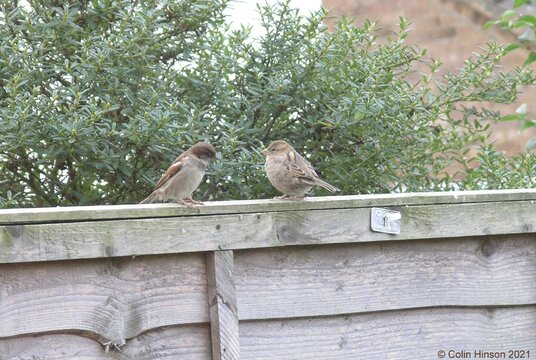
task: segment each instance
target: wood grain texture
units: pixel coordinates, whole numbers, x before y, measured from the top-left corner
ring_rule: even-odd
[[[97,340],[104,342],[110,341],[121,343],[151,329],[170,325],[209,322],[204,254],[182,254],[182,255],[95,260],[7,265],[0,265],[0,337],[10,337],[25,334],[65,331],[84,331]]]
[[[291,201],[267,199],[207,202],[204,207],[189,208],[176,204],[147,204],[143,205],[133,204],[128,205],[69,207],[14,209],[0,209],[0,225],[9,225],[56,222],[70,222],[165,217],[265,212],[274,211],[285,211],[354,208],[377,206],[396,206],[461,203],[486,202],[521,201],[536,200],[536,189],[522,189],[518,190],[457,191],[447,192],[359,195],[315,197],[308,198],[304,201]]]
[[[206,360],[211,359],[210,346],[210,338],[208,324],[198,324],[175,327],[167,327],[154,330],[127,341],[119,348],[110,347],[106,353],[106,346],[90,338],[72,334],[49,334],[38,336],[27,336],[15,338],[0,339],[0,359],[5,360],[54,359],[107,359],[128,360],[132,359],[141,360],[159,360],[164,359],[173,360],[177,359]]]
[[[319,318],[242,322],[240,329],[240,340],[242,348],[242,359],[293,359],[381,360],[390,359],[402,360],[429,359],[438,359],[438,350],[465,350],[506,351],[510,349],[519,349],[530,350],[531,355],[536,349],[536,306],[508,308],[467,308],[425,309]]]
[[[235,260],[239,316],[240,320],[319,316],[439,306],[498,306],[536,304],[536,243],[534,235],[511,235],[494,237],[412,241],[268,249],[252,251],[239,251],[235,253]]]
[[[402,233],[397,236],[370,231],[370,208],[364,208],[274,212],[183,217],[52,224],[18,225],[0,227],[0,263],[38,261],[156,254],[285,246],[382,241],[524,233],[535,233],[536,204],[532,201],[491,202],[435,205],[419,205],[402,207]]]
[[[238,324],[236,292],[235,284],[233,251],[216,251],[208,253],[206,258],[207,264],[207,276],[209,307],[211,327],[212,355],[214,360],[236,360],[240,359],[240,350]]]

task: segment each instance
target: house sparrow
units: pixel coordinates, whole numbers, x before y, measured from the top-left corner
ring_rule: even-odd
[[[260,152],[266,157],[265,168],[266,173],[271,184],[284,195],[278,198],[284,199],[286,198],[303,199],[306,193],[310,191],[312,187],[317,186],[321,187],[331,192],[341,191],[339,189],[320,179],[310,163],[299,154],[295,150],[291,145],[284,141],[280,140],[276,140],[269,145],[268,148]]]
[[[171,200],[176,201],[189,207],[196,204],[203,205],[203,203],[196,201],[191,198],[192,194],[198,187],[202,180],[210,161],[214,159],[216,155],[216,150],[212,145],[204,142],[199,142],[177,157],[158,182],[154,191],[145,199],[140,204],[159,202],[163,202]]]

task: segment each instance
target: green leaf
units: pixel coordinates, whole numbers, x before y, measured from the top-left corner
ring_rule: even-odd
[[[523,64],[523,66],[527,66],[536,61],[536,52],[531,52]]]
[[[513,43],[511,44],[510,44],[503,49],[503,54],[506,54],[512,51],[521,47],[521,45],[517,43]]]
[[[497,21],[495,19],[491,19],[493,20],[490,20],[484,23],[482,27],[484,30],[488,29],[497,24]]]
[[[520,23],[526,26],[527,25],[534,27],[536,27],[536,17],[531,15],[524,15],[522,16],[521,16],[514,22],[519,23]]]
[[[506,20],[513,17],[517,15],[516,12],[510,9],[508,10],[507,10],[501,15],[501,19],[504,20]]]
[[[522,120],[524,115],[520,114],[511,114],[509,115],[504,116],[500,118],[499,117],[499,121],[517,121]]]
[[[523,124],[520,129],[520,133],[521,132],[529,128],[536,126],[536,121],[527,119]]]
[[[520,7],[521,6],[525,4],[528,0],[514,0],[514,8]]]

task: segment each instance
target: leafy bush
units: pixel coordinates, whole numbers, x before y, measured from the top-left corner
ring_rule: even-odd
[[[259,8],[265,33],[256,39],[247,27],[232,32],[222,12],[228,1],[199,0],[130,2],[120,0],[66,1],[62,8],[52,1],[30,1],[30,7],[3,4],[0,11],[0,201],[3,206],[41,206],[132,203],[140,200],[149,193],[162,172],[180,151],[203,139],[216,145],[222,157],[214,164],[196,197],[210,199],[264,198],[277,194],[264,177],[260,149],[273,139],[286,139],[308,157],[325,179],[343,189],[343,194],[379,192],[502,187],[504,182],[480,178],[494,173],[496,165],[521,174],[512,187],[527,187],[534,184],[534,161],[531,154],[511,161],[488,147],[475,157],[468,155],[469,146],[486,140],[487,121],[499,119],[501,114],[477,106],[484,101],[503,103],[514,102],[519,85],[534,83],[535,75],[527,69],[504,74],[495,68],[506,50],[490,43],[457,73],[441,77],[434,75],[441,63],[425,58],[425,51],[404,44],[409,25],[401,18],[399,33],[381,44],[376,41],[376,23],[369,22],[355,27],[348,18],[340,20],[332,33],[323,25],[327,14],[322,10],[305,18],[286,3]],[[478,159],[490,171],[474,170],[472,165]],[[415,70],[418,64],[425,64],[430,71],[419,75]],[[464,178],[452,175],[455,167],[465,172]]]
[[[507,52],[522,48],[529,50],[529,54],[523,64],[523,66],[528,66],[536,61],[536,51],[533,50],[536,48],[536,16],[530,15],[518,15],[514,9],[529,3],[529,0],[514,0],[513,5],[513,9],[509,9],[504,12],[500,18],[491,20],[484,24],[484,28],[488,28],[494,25],[500,26],[502,28],[511,31],[516,31],[516,29],[523,29],[523,33],[518,36],[518,41],[510,44],[505,48]],[[536,126],[536,121],[527,117],[525,104],[523,109],[515,114],[511,114],[504,117],[500,120],[507,121],[522,121],[521,131]],[[536,138],[531,138],[526,145],[526,149],[530,149],[536,146]],[[536,5],[536,0],[530,0],[531,5]]]

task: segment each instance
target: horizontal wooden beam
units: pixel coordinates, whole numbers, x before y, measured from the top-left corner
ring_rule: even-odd
[[[428,240],[350,244],[250,250],[235,252],[235,267],[239,320],[253,320],[327,316],[417,308],[465,306],[472,307],[536,305],[535,281],[536,277],[536,242],[533,235],[511,235],[496,237],[455,238],[448,241]]]
[[[177,204],[147,204],[143,205],[133,204],[125,205],[43,208],[7,209],[0,210],[0,225],[7,225],[108,220],[153,218],[204,215],[268,212],[332,209],[359,208],[375,206],[401,206],[485,202],[520,201],[536,200],[536,189],[514,190],[466,191],[388,194],[312,197],[302,201],[275,200],[269,199],[206,202],[204,207],[187,208]]]
[[[197,323],[209,323],[209,317],[207,296],[205,254],[179,254],[166,256],[105,259],[65,262],[54,262],[23,264],[0,264],[0,339],[38,333],[85,332],[87,336],[104,343],[122,344],[126,341],[154,329],[170,326]]]
[[[186,326],[164,327],[151,330],[119,344],[111,342],[102,342],[93,338],[86,333],[78,334],[74,331],[56,333],[52,332],[37,335],[20,336],[8,338],[0,338],[0,349],[1,359],[21,360],[26,359],[110,359],[119,360],[142,359],[193,359],[206,360],[211,359],[210,342],[210,332],[208,324],[193,324]]]
[[[402,232],[398,235],[372,232],[370,228],[370,208],[353,208],[268,212],[128,220],[22,225],[0,226],[0,263],[25,262],[158,254],[271,247],[297,245],[307,245],[444,238],[470,236],[535,233],[536,204],[534,200],[431,205],[420,205],[397,207],[402,212]]]
[[[325,318],[293,319],[243,322],[240,329],[240,340],[243,359],[269,360],[274,359],[362,359],[373,360],[396,359],[447,359],[462,358],[455,355],[456,351],[465,351],[471,355],[463,358],[468,359],[489,359],[489,356],[475,356],[474,351],[505,352],[505,356],[496,358],[509,358],[509,350],[524,350],[524,358],[528,359],[527,350],[532,360],[536,346],[536,306],[491,309],[485,308],[440,308],[420,309],[392,312],[334,316]]]

